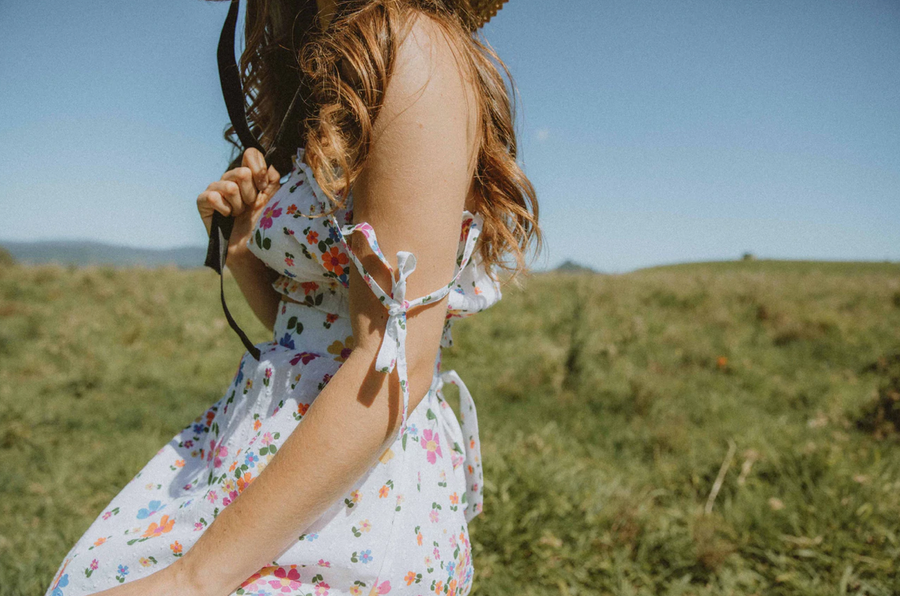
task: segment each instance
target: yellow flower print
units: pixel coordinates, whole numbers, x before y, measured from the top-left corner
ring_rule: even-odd
[[[336,340],[327,348],[327,352],[335,355],[335,360],[339,362],[344,362],[352,351],[355,345],[355,339],[352,335],[347,337],[343,343],[337,340]]]
[[[394,453],[391,448],[388,448],[382,455],[379,460],[382,464],[386,464],[394,457]]]

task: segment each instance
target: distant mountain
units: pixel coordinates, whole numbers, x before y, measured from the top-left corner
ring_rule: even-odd
[[[152,267],[166,265],[174,265],[181,268],[202,267],[205,261],[206,247],[190,246],[161,250],[137,248],[85,241],[8,242],[0,240],[0,245],[20,264],[38,264],[55,262],[61,264],[85,265],[140,266]]]
[[[569,273],[595,273],[595,271],[588,267],[577,263],[571,260],[566,260],[554,269],[553,270],[554,272]]]

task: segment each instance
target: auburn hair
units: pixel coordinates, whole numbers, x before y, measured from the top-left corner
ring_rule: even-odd
[[[496,278],[495,267],[516,275],[528,267],[525,256],[532,241],[537,255],[543,243],[538,221],[538,205],[535,189],[517,162],[517,144],[514,122],[515,110],[500,70],[512,82],[510,71],[473,25],[471,15],[453,0],[344,0],[325,31],[319,29],[316,0],[247,0],[244,51],[239,62],[251,130],[266,148],[271,144],[302,76],[306,78],[312,106],[303,122],[292,123],[283,138],[294,147],[305,146],[304,160],[335,209],[343,207],[346,195],[367,161],[374,126],[401,42],[419,14],[435,20],[457,54],[457,60],[475,82],[479,126],[477,160],[474,175],[476,209],[485,219],[478,249],[486,270]],[[243,150],[231,124],[223,134],[237,152],[229,167],[240,166]]]

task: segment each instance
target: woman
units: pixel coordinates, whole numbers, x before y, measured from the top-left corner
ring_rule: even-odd
[[[299,139],[291,173],[277,171],[253,148],[198,197],[198,209],[209,232],[213,210],[235,217],[227,261],[253,311],[273,333],[273,341],[258,344],[260,361],[245,353],[225,396],[178,433],[118,494],[67,555],[47,592],[54,595],[125,595],[331,594],[468,594],[474,577],[467,523],[482,510],[480,448],[473,401],[456,373],[441,370],[441,347],[449,346],[451,321],[489,307],[501,297],[496,269],[521,270],[528,241],[540,240],[534,189],[515,162],[516,144],[509,101],[492,52],[475,39],[474,30],[496,10],[436,0],[356,0],[336,10],[335,0],[316,0],[316,27],[297,52],[316,104]],[[294,90],[276,75],[287,68],[271,57],[291,42],[273,32],[289,30],[307,3],[269,0],[248,7],[247,48],[257,50],[255,103],[250,111],[259,130],[270,137]],[[443,382],[460,385],[462,425],[442,396]]]

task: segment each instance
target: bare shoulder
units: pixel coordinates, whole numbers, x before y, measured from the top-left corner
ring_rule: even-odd
[[[470,163],[474,150],[479,118],[475,83],[463,50],[438,21],[422,13],[416,13],[399,43],[385,97],[374,126],[374,136],[403,140],[408,150],[415,147],[415,129],[428,134],[432,146],[439,138],[445,150],[451,152],[463,149],[466,153],[466,166]],[[404,129],[384,133],[391,127]]]

